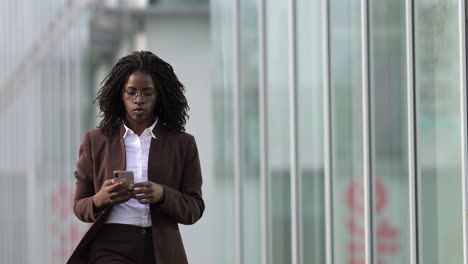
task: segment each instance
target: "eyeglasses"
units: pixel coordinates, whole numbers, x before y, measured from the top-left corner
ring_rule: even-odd
[[[135,91],[129,91],[125,89],[123,91],[126,99],[131,100],[135,100],[138,96],[140,94],[142,99],[143,100],[147,99],[151,97],[155,94],[155,91],[153,90],[146,90],[140,93],[139,92]]]

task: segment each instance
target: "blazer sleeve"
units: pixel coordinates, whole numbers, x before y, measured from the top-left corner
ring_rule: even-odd
[[[187,145],[187,150],[185,156],[184,166],[182,172],[181,180],[179,190],[163,185],[164,191],[163,201],[155,205],[164,213],[179,223],[188,225],[193,224],[199,220],[204,212],[205,206],[202,196],[201,185],[202,187],[202,177],[199,156],[195,140],[193,136],[190,136]]]
[[[74,174],[76,179],[76,185],[73,210],[75,214],[81,221],[88,222],[94,222],[96,218],[93,207],[93,197],[95,193],[92,169],[93,167],[93,161],[91,153],[91,146],[89,132],[87,132],[81,145],[79,151],[79,157],[76,170]]]

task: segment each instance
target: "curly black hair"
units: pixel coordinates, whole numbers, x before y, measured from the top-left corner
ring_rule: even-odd
[[[151,52],[147,51],[136,51],[128,55],[121,58],[114,66],[102,82],[95,101],[97,101],[100,109],[100,117],[103,117],[99,125],[105,135],[111,135],[114,131],[125,118],[125,108],[121,99],[123,88],[131,74],[137,72],[144,73],[150,75],[156,87],[157,101],[153,115],[158,118],[158,122],[163,122],[170,131],[185,131],[185,124],[189,117],[187,113],[189,109],[184,93],[185,89],[183,85],[178,79],[173,70],[172,66]]]

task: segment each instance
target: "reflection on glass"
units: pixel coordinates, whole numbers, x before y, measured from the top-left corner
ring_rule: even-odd
[[[212,24],[212,39],[213,43],[222,43],[219,45],[213,45],[214,68],[221,69],[219,74],[213,74],[213,107],[214,111],[213,115],[214,137],[214,186],[215,197],[218,198],[212,206],[217,215],[222,215],[222,222],[214,217],[212,224],[216,231],[216,236],[217,240],[214,244],[214,258],[217,263],[224,263],[231,264],[235,262],[234,224],[233,163],[233,139],[232,86],[232,17],[229,5],[230,1],[225,0],[213,2],[211,7],[213,20],[218,22]]]
[[[301,190],[302,198],[301,207],[303,228],[302,238],[304,263],[325,263],[325,229],[324,198],[323,147],[323,107],[322,100],[323,96],[322,89],[321,26],[321,6],[319,1],[300,0],[297,4],[298,20],[297,26],[298,48],[298,144],[299,158],[298,162],[301,179]]]
[[[258,89],[258,68],[257,13],[256,2],[248,0],[240,0],[241,17],[240,21],[241,25],[240,38],[241,44],[240,53],[241,73],[241,99],[242,103],[241,112],[242,127],[241,136],[243,139],[243,153],[241,156],[244,164],[242,173],[244,176],[243,196],[242,200],[243,204],[243,243],[244,263],[260,263],[261,251],[260,201],[259,168],[259,119],[258,104],[259,100]]]
[[[287,1],[266,1],[267,13],[266,25],[267,29],[267,53],[268,69],[267,73],[268,93],[267,103],[268,113],[268,139],[269,159],[268,163],[271,180],[271,202],[272,232],[271,236],[272,242],[272,262],[276,264],[290,263],[291,259],[291,219],[290,196],[290,170],[289,131],[288,72],[288,45],[287,38],[288,34],[287,23]]]
[[[421,263],[463,263],[462,236],[462,201],[460,119],[459,88],[459,51],[458,46],[459,32],[457,20],[458,7],[457,0],[417,0],[415,4],[415,76],[418,92],[418,120],[417,127],[419,167],[418,194],[419,256]]]
[[[330,4],[330,20],[331,36],[330,40],[331,64],[331,85],[332,113],[331,117],[332,133],[331,138],[333,143],[332,150],[333,204],[333,223],[334,230],[333,245],[334,263],[360,263],[364,258],[364,216],[362,152],[362,128],[361,77],[361,43],[360,20],[360,3],[356,1],[334,0]]]
[[[409,263],[408,188],[407,143],[407,134],[405,44],[405,1],[399,0],[395,1],[377,0],[373,2],[370,18],[371,30],[370,34],[371,48],[370,82],[372,101],[372,131],[373,145],[372,158],[375,180],[375,218],[376,239],[375,248],[378,263],[386,264],[395,263]]]

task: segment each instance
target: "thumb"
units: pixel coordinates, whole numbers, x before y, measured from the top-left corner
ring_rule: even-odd
[[[107,179],[109,180],[105,180],[103,184],[103,188],[105,186],[109,186],[113,184],[114,184],[115,180],[114,182],[114,179]]]

